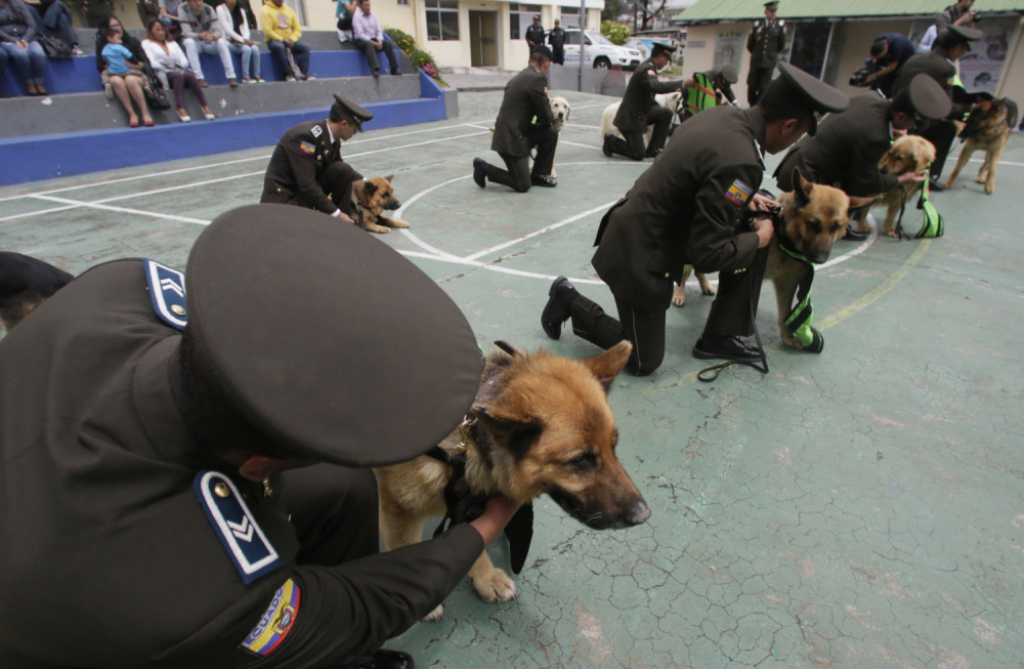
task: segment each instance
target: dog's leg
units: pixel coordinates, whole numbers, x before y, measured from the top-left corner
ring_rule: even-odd
[[[898,236],[895,231],[895,222],[901,207],[899,202],[891,201],[887,208],[886,217],[883,226],[883,233],[888,237],[894,238]],[[906,199],[910,200],[910,195],[908,195]]]
[[[686,264],[684,267],[682,279],[681,283],[676,285],[672,300],[672,304],[678,307],[684,307],[686,302],[685,284],[691,275],[693,271],[692,265]]]
[[[485,550],[474,564],[468,573],[472,580],[474,589],[484,601],[491,603],[508,601],[516,597],[515,584],[504,571],[495,567],[491,561],[488,554]]]
[[[716,290],[710,283],[705,273],[697,272],[695,274],[703,295],[710,296],[716,295]]]
[[[975,148],[975,143],[973,139],[967,141],[960,154],[953,172],[945,184],[946,188],[952,188],[954,185],[961,171],[968,161]],[[980,182],[980,174],[979,179]]]
[[[986,194],[992,194],[994,191],[994,183],[996,167],[1001,155],[1001,153],[1010,136],[1010,132],[1008,132],[998,141],[998,145],[990,152],[986,152],[987,156],[987,165],[988,169],[987,178],[985,182],[985,190]]]
[[[853,219],[855,223],[855,228],[857,232],[865,233],[869,233],[870,229],[866,222],[866,219],[869,211],[869,207],[866,207],[856,213]]]
[[[383,216],[379,216],[378,221],[383,224],[392,228],[408,228],[409,224],[406,222],[401,220]]]
[[[776,295],[778,315],[778,323],[782,340],[787,346],[800,350],[804,347],[799,340],[791,334],[785,324],[785,320],[789,316],[798,284],[805,270],[801,267],[792,267],[788,262],[783,271],[773,278],[773,282]]]
[[[386,234],[390,232],[389,228],[379,225],[372,221],[370,215],[364,215],[364,229],[369,232],[380,234]]]

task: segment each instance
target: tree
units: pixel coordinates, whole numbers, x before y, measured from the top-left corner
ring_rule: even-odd
[[[658,0],[636,0],[634,7],[634,32],[641,30],[647,30],[653,27],[654,18],[660,18],[668,0],[660,0],[660,4],[656,4]]]
[[[615,21],[622,10],[622,4],[620,0],[605,0],[605,6],[601,14],[602,22],[607,21]]]

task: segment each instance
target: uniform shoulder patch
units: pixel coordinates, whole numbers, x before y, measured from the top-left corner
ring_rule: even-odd
[[[276,592],[269,605],[258,623],[240,645],[244,649],[256,655],[263,657],[274,651],[286,638],[294,625],[298,615],[301,598],[301,589],[293,579],[289,578]]]
[[[308,155],[312,155],[315,151],[316,148],[314,144],[304,141],[300,142],[299,150],[303,153]]]
[[[197,474],[194,480],[194,489],[201,505],[213,528],[239,573],[243,582],[247,584],[283,566],[284,562],[262,530],[231,479],[222,473],[211,470],[203,470]]]
[[[184,273],[161,263],[147,259],[143,259],[144,269],[153,308],[157,316],[168,325],[178,330],[183,330],[187,324],[187,317],[185,293],[185,278]]]
[[[725,196],[729,201],[741,208],[747,204],[753,193],[753,188],[737,178],[733,183],[726,191]]]
[[[311,134],[316,138],[317,138],[323,133],[323,129],[321,126],[317,125],[311,129]]]

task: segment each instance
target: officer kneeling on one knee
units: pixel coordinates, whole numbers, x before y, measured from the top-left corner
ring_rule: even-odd
[[[409,655],[378,649],[432,610],[459,582],[516,509],[510,501],[496,497],[478,520],[454,527],[436,539],[378,555],[378,497],[371,468],[420,456],[454,429],[469,409],[478,389],[482,360],[471,328],[458,308],[432,280],[391,248],[320,213],[277,205],[253,205],[223,214],[201,233],[190,254],[185,274],[149,260],[121,260],[94,267],[66,285],[0,342],[0,565],[0,665],[6,669],[85,667],[208,668],[373,666],[380,669],[413,667]]]
[[[789,147],[807,132],[815,133],[818,113],[844,110],[850,102],[847,96],[791,65],[781,64],[782,76],[772,83],[757,106],[744,110],[725,106],[708,109],[681,125],[660,157],[640,177],[629,192],[601,219],[592,265],[614,294],[619,320],[607,314],[595,302],[580,294],[564,276],[552,284],[540,321],[547,335],[559,339],[562,323],[571,318],[573,333],[606,349],[626,338],[634,344],[628,369],[637,375],[651,374],[664,358],[666,312],[687,261],[699,272],[720,272],[719,288],[704,331],[693,348],[694,357],[756,362],[761,352],[739,338],[751,335],[773,227],[767,218],[748,219],[749,209],[766,209],[775,202],[758,193],[764,174],[763,151],[774,154]]]
[[[654,95],[679,91],[683,88],[683,80],[659,82],[656,74],[668,65],[675,47],[662,43],[654,43],[651,57],[640,65],[631,77],[613,122],[625,139],[621,139],[610,133],[605,135],[602,149],[607,158],[616,153],[638,161],[646,157],[655,157],[661,153],[668,135],[674,111],[658,104]],[[645,147],[644,136],[650,124],[654,126],[649,147]]]

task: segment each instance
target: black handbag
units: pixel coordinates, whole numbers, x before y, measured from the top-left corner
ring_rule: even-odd
[[[154,71],[150,65],[144,63],[143,70],[147,80],[144,88],[144,92],[149,101],[151,107],[155,109],[164,110],[170,109],[172,106],[161,81],[156,75]]]
[[[45,35],[37,35],[36,39],[42,47],[48,59],[63,60],[72,58],[72,47],[61,39]]]
[[[339,17],[336,25],[339,30],[346,31],[352,31],[352,16],[349,12]],[[341,2],[344,0],[339,0],[337,1]]]

